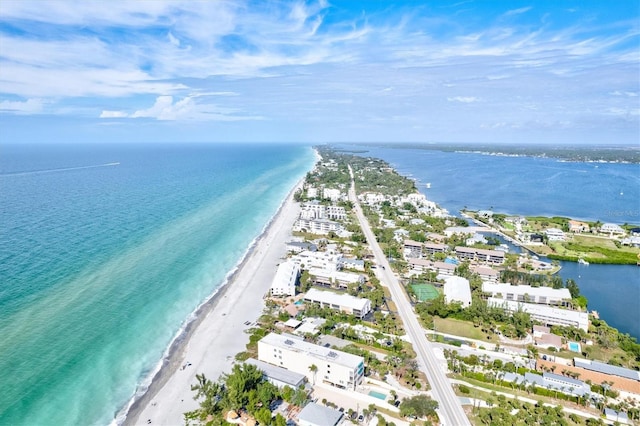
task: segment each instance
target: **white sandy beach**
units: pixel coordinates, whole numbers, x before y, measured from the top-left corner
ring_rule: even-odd
[[[198,403],[192,399],[194,394],[189,387],[196,382],[195,375],[203,372],[209,379],[216,380],[222,373],[230,371],[236,354],[244,350],[250,336],[244,331],[252,326],[245,322],[255,322],[261,314],[264,306],[263,297],[269,289],[278,264],[285,254],[285,244],[291,237],[291,229],[299,211],[299,205],[293,201],[292,191],[271,224],[220,295],[216,296],[215,302],[209,310],[201,315],[206,315],[190,334],[182,349],[173,354],[169,365],[165,365],[157,377],[161,377],[160,384],[155,378],[146,396],[128,412],[125,424],[147,425],[149,420],[155,425],[184,425],[183,413],[198,408]],[[191,364],[183,369],[182,365]]]

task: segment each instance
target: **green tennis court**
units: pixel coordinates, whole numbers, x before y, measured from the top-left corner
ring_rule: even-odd
[[[426,301],[436,299],[439,295],[438,290],[431,284],[412,284],[412,288],[418,300],[422,301]]]

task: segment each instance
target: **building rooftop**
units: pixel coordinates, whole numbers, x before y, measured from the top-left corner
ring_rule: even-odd
[[[640,371],[638,371],[622,367],[612,365],[597,361],[594,361],[581,358],[574,358],[574,366],[606,374],[613,375],[630,379],[640,381]]]
[[[300,412],[298,416],[299,421],[318,426],[336,426],[344,414],[337,410],[311,402],[309,402]]]
[[[297,389],[305,380],[305,375],[288,370],[284,368],[273,365],[267,363],[253,358],[248,358],[245,363],[253,365],[263,372],[264,375],[271,379],[290,385],[292,388]]]
[[[305,295],[304,299],[324,303],[337,305],[363,311],[371,302],[367,299],[359,298],[346,294],[340,294],[327,291],[323,291],[313,288],[312,288]]]
[[[509,293],[520,295],[526,294],[532,297],[544,297],[558,299],[571,299],[571,295],[568,289],[564,288],[560,289],[556,289],[549,287],[534,287],[526,285],[512,285],[508,283],[493,283],[485,282],[482,286],[483,293],[484,292],[495,294],[501,293],[503,298],[506,298],[506,294]]]
[[[309,356],[324,361],[328,361],[353,369],[357,368],[365,361],[362,357],[310,343],[303,340],[299,340],[299,337],[291,338],[293,336],[282,334],[271,333],[261,339],[260,342],[291,351],[306,353]]]

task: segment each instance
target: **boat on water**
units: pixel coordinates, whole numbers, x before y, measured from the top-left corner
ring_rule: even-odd
[[[585,265],[589,265],[589,262],[588,262],[581,258],[579,258],[578,261],[579,264]]]

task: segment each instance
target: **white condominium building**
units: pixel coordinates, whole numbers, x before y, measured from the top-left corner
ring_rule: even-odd
[[[294,231],[307,232],[320,235],[325,235],[331,232],[339,233],[342,232],[343,228],[339,223],[325,219],[308,219],[301,217],[295,222],[293,229]]]
[[[487,300],[488,306],[501,308],[510,312],[515,312],[520,310],[523,312],[529,313],[532,319],[538,321],[547,326],[555,325],[576,327],[588,332],[589,319],[587,313],[565,309],[557,308],[539,304],[523,303],[490,297]]]
[[[317,304],[323,307],[328,307],[332,309],[341,311],[362,318],[368,314],[372,309],[370,299],[359,298],[346,294],[339,294],[328,291],[323,291],[315,289],[310,289],[306,294],[304,298],[304,302]]]
[[[300,266],[291,260],[287,260],[287,261],[280,263],[271,285],[271,295],[276,296],[291,296],[295,295],[295,286],[300,273]]]
[[[310,382],[325,382],[344,389],[355,390],[356,386],[362,382],[364,375],[364,358],[337,350],[328,348],[307,342],[294,336],[271,333],[263,338],[258,343],[258,360],[263,361],[307,376]]]
[[[556,289],[549,287],[534,287],[526,285],[512,285],[508,283],[496,283],[484,282],[482,286],[483,292],[491,294],[491,296],[511,301],[524,302],[551,305],[562,305],[566,302],[571,300],[571,294],[567,288]]]

